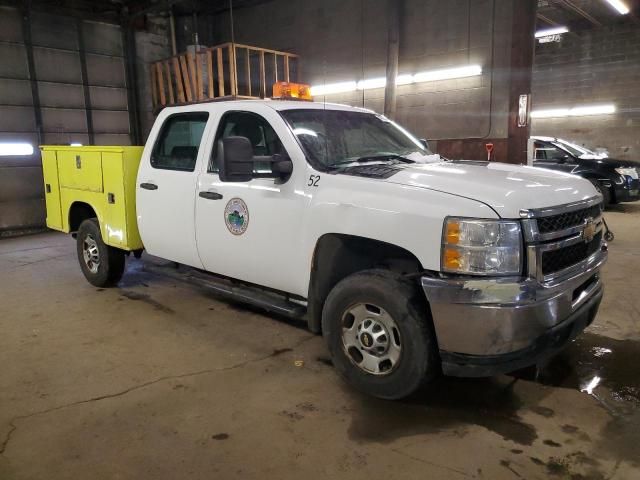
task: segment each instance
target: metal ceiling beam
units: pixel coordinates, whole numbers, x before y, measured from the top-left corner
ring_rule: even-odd
[[[601,27],[602,23],[581,8],[576,5],[570,0],[555,0],[555,3],[567,10],[577,14],[590,22],[595,26]]]
[[[21,4],[22,24],[22,32],[27,60],[29,78],[31,89],[34,119],[39,144],[43,144],[43,126],[42,115],[38,85],[36,74],[31,32],[31,17],[30,2],[27,0]]]
[[[29,7],[31,12],[44,13],[52,15],[69,17],[114,24],[118,24],[118,15],[117,11],[100,2],[92,4],[87,3],[88,8],[80,8],[67,5],[63,2],[51,4],[41,0],[33,1],[29,0]],[[0,6],[16,7],[16,0],[0,0]]]
[[[542,14],[538,13],[537,16],[538,19],[552,26],[559,24]]]
[[[78,49],[83,90],[87,131],[90,145],[95,145],[95,139],[93,123],[91,98],[90,91],[88,84],[88,75],[83,27],[83,21],[80,19],[76,19],[76,32],[78,44]]]
[[[132,145],[141,145],[143,142],[140,118],[138,91],[138,80],[136,66],[137,52],[136,45],[135,32],[129,23],[123,20],[121,29],[122,33],[123,49],[125,57],[125,70],[127,94],[127,101],[129,117],[129,132]]]

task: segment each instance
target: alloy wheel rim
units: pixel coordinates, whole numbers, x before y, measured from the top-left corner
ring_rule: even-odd
[[[341,324],[342,328],[342,342],[344,351],[352,363],[364,372],[374,375],[387,375],[394,371],[398,365],[402,351],[401,341],[399,328],[391,315],[379,306],[371,303],[359,303],[349,307],[343,315]]]
[[[96,241],[90,233],[84,238],[82,247],[83,257],[86,265],[89,270],[92,274],[97,274],[100,264],[100,258],[98,245]]]

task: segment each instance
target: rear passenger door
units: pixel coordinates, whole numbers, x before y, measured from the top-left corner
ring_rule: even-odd
[[[201,144],[209,116],[208,112],[185,112],[170,115],[165,119],[156,135],[152,132],[150,136],[151,141],[155,140],[150,153],[145,150],[138,173],[137,184],[137,209],[138,225],[145,248],[150,254],[202,269],[196,246],[194,218],[195,202],[195,191],[197,179],[196,165],[202,153]]]

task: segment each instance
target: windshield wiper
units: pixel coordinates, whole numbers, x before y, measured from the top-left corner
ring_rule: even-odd
[[[414,161],[400,155],[396,154],[379,154],[377,155],[368,155],[360,157],[356,159],[351,160],[347,160],[339,162],[329,165],[329,167],[334,168],[339,167],[345,165],[356,163],[364,163],[381,161],[390,160],[396,160],[400,161],[404,163],[415,163]]]
[[[396,154],[382,154],[378,155],[369,155],[360,157],[354,161],[361,163],[371,162],[385,160],[399,160],[405,163],[414,163],[414,161],[400,155]]]

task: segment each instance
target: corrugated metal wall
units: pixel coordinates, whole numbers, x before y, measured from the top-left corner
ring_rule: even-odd
[[[44,209],[42,169],[39,156],[28,157],[0,157],[0,235],[10,231],[17,232],[42,227],[44,223],[45,214]]]
[[[126,80],[121,28],[116,25],[86,21],[33,11],[26,21],[19,10],[0,6],[0,121],[0,142],[29,142],[37,149],[31,157],[0,157],[0,231],[21,230],[44,225],[44,211],[41,164],[37,145],[41,143],[50,144],[68,144],[74,142],[105,145],[130,145],[130,134]],[[32,56],[32,72],[30,72],[30,52]]]

